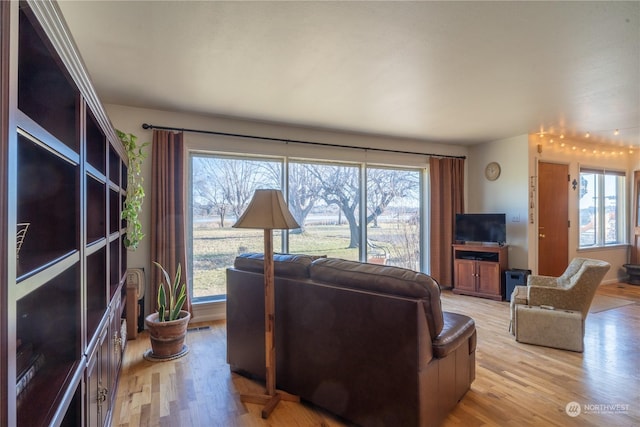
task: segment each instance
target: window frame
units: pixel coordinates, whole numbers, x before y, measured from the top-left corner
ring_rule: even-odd
[[[256,154],[246,154],[238,152],[196,149],[188,149],[189,174],[188,181],[188,233],[187,252],[190,271],[193,272],[194,253],[193,244],[194,208],[194,170],[193,166],[195,157],[212,157],[239,160],[272,161],[280,163],[281,171],[281,189],[288,202],[290,163],[314,163],[332,165],[356,167],[361,188],[359,194],[360,199],[358,213],[361,240],[359,250],[359,259],[364,260],[367,256],[367,249],[366,245],[367,227],[363,226],[367,210],[362,208],[367,196],[367,175],[366,171],[370,168],[375,169],[390,169],[410,171],[415,171],[419,176],[420,218],[420,243],[421,253],[419,263],[419,270],[428,273],[428,250],[427,240],[429,234],[426,216],[426,206],[428,199],[427,189],[429,176],[428,171],[428,163],[421,165],[406,165],[371,163],[364,161],[353,161],[329,160],[322,158],[317,159],[290,155]],[[206,303],[226,300],[226,294],[207,297],[198,297],[197,301],[193,300],[196,305]],[[282,252],[289,252],[289,233],[282,231]],[[193,299],[194,279],[192,273],[188,284],[190,295]]]
[[[577,192],[577,214],[578,218],[577,223],[579,225],[578,234],[578,250],[585,250],[603,248],[624,245],[628,244],[628,219],[626,190],[627,186],[627,177],[625,171],[584,166],[579,167],[580,188],[582,188],[583,174],[595,175],[594,190],[595,194],[593,197],[595,201],[594,220],[594,239],[593,244],[586,245],[582,243],[582,207],[581,209],[582,190]],[[614,242],[607,238],[607,232],[608,228],[605,221],[608,212],[606,200],[608,196],[606,186],[606,178],[613,177],[617,180],[614,186],[615,192],[615,231],[616,237]]]

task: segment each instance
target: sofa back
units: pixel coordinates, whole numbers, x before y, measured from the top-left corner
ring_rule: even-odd
[[[295,278],[309,278],[309,267],[316,257],[308,255],[286,254],[274,254],[274,272],[275,276],[279,276]],[[259,273],[264,273],[264,255],[261,253],[244,253],[237,256],[234,262],[234,269]]]
[[[364,263],[334,258],[321,258],[313,261],[309,268],[310,278],[315,281],[334,284],[347,288],[370,291],[397,296],[421,299],[429,328],[432,341],[439,335],[443,328],[444,322],[440,298],[440,288],[436,281],[426,274],[398,267]]]
[[[444,321],[440,298],[440,287],[434,279],[426,274],[398,267],[365,263],[321,256],[313,256],[302,254],[274,254],[274,276],[296,279],[311,279],[318,282],[326,283],[346,288],[363,290],[396,296],[420,299],[425,313],[431,339],[435,340],[442,330],[444,325]],[[263,273],[264,267],[264,258],[262,253],[247,253],[237,256],[234,262],[234,268],[239,270]]]

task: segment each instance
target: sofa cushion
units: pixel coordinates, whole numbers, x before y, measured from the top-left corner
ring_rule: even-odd
[[[274,274],[277,276],[282,276],[298,278],[309,278],[309,267],[314,259],[319,258],[307,255],[287,254],[274,254]],[[264,257],[262,253],[245,253],[236,257],[234,263],[234,267],[239,270],[250,271],[260,273],[264,273]]]
[[[440,300],[440,289],[438,283],[431,277],[425,274],[404,268],[364,263],[333,258],[325,258],[313,261],[309,269],[310,276],[313,280],[340,285],[347,288],[358,289],[405,297],[422,299],[432,339],[436,337],[442,329],[444,324]]]
[[[444,312],[444,327],[433,343],[433,348],[434,356],[438,358],[446,357],[450,353],[458,348],[466,340],[471,338],[469,346],[469,353],[474,352],[476,343],[475,334],[475,324],[474,320],[467,316],[449,312]]]

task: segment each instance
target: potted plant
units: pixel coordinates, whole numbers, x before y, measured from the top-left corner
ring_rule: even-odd
[[[162,279],[158,286],[157,311],[148,315],[145,319],[145,324],[149,330],[151,343],[151,353],[144,355],[148,359],[168,359],[184,355],[188,350],[184,342],[186,336],[188,323],[191,317],[190,313],[182,309],[186,301],[186,284],[181,281],[181,267],[178,263],[175,277],[171,280],[169,274],[161,264],[153,262],[162,272]]]
[[[131,250],[136,250],[144,235],[139,217],[144,199],[145,193],[143,185],[144,180],[142,174],[142,163],[146,155],[142,149],[150,143],[137,144],[137,137],[133,134],[128,134],[116,129],[116,133],[123,145],[127,154],[128,159],[127,180],[127,190],[121,216],[127,223],[127,229],[124,239],[125,247]]]

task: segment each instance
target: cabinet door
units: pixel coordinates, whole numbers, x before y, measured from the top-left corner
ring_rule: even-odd
[[[99,417],[99,426],[102,427],[106,425],[107,414],[111,405],[109,399],[111,391],[110,380],[110,375],[111,349],[108,324],[106,325],[100,343],[100,355],[99,359],[100,371],[98,391]]]
[[[470,260],[455,260],[454,264],[455,272],[454,270],[455,278],[455,288],[459,290],[475,291],[476,275],[476,261]]]
[[[110,376],[108,388],[109,389],[108,402],[115,402],[115,393],[117,385],[118,375],[121,363],[123,351],[123,340],[121,334],[120,304],[118,301],[115,306],[110,322],[109,331],[109,368]]]
[[[104,406],[105,394],[104,390],[105,376],[103,360],[107,352],[105,346],[107,334],[107,330],[105,327],[102,331],[97,345],[89,359],[86,374],[86,394],[87,404],[86,411],[87,427],[102,427],[104,423]]]
[[[495,262],[483,262],[481,261],[477,263],[478,275],[478,286],[477,291],[482,294],[501,295],[500,264]]]

